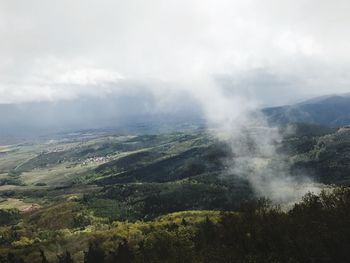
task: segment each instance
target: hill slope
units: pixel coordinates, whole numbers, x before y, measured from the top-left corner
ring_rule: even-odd
[[[345,94],[343,95],[325,96],[312,99],[298,104],[278,107],[267,108],[263,109],[263,112],[267,117],[270,123],[279,124],[285,124],[298,122],[309,123],[324,125],[333,127],[337,127],[346,125],[350,125],[350,94]]]

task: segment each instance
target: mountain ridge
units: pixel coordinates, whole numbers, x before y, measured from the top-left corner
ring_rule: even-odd
[[[350,125],[350,93],[335,95],[330,95],[314,98],[297,104],[274,107],[270,107],[262,109],[263,114],[267,117],[268,121],[272,124],[285,125],[289,123],[308,123],[336,127]]]

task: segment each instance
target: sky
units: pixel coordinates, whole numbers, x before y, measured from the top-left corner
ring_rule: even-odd
[[[28,102],[73,100],[85,97],[100,98],[113,96],[130,98],[135,94],[135,100],[145,103],[151,97],[152,110],[170,111],[181,106],[182,96],[203,101],[222,96],[247,99],[255,105],[278,105],[290,103],[318,95],[349,92],[350,74],[350,43],[349,24],[350,2],[346,0],[263,0],[126,0],[62,0],[58,1],[38,0],[25,1],[19,0],[0,0],[0,104],[7,104]],[[139,94],[148,94],[143,97]]]

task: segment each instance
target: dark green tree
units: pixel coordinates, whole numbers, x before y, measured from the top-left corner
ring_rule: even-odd
[[[103,251],[99,248],[97,244],[93,243],[92,242],[89,246],[88,250],[89,251],[85,252],[84,261],[84,263],[104,263],[105,261],[105,255]]]
[[[73,258],[72,260],[71,254],[67,251],[61,255],[57,255],[58,261],[58,263],[74,263]]]
[[[8,259],[3,261],[3,262],[10,263],[25,263],[23,259],[21,258],[19,258],[14,254],[10,252],[9,254],[8,252],[7,258]]]
[[[118,247],[117,254],[117,262],[122,263],[130,263],[132,260],[133,256],[128,243],[127,240],[124,240],[122,244],[121,242]]]
[[[45,255],[44,250],[40,249],[39,252],[40,252],[40,256],[42,261],[40,262],[45,263],[49,263]]]

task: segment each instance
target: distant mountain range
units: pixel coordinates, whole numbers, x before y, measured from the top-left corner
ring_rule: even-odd
[[[0,105],[0,143],[9,143],[24,139],[62,132],[95,129],[115,129],[128,133],[141,132],[154,133],[158,131],[183,129],[184,127],[201,126],[205,124],[204,118],[199,105],[193,100],[183,98],[179,100],[180,106],[174,111],[159,113],[149,109],[152,104],[151,100],[141,96],[136,98],[132,97],[88,98],[82,98],[78,100],[53,102],[37,102],[18,104]],[[350,94],[333,95],[314,98],[301,103],[285,106],[265,108],[262,110],[269,122],[273,124],[284,125],[290,123],[306,123],[334,127],[350,125]]]
[[[334,127],[350,125],[350,92],[349,94],[335,95],[324,96],[311,99],[297,104],[277,107],[266,108],[262,110],[267,117],[270,123],[283,125],[290,123],[310,123]]]

